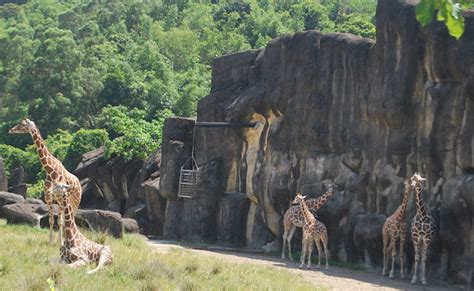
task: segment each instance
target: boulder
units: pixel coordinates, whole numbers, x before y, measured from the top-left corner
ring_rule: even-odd
[[[78,209],[75,217],[77,226],[86,227],[94,231],[98,231],[107,233],[114,237],[121,238],[123,235],[123,226],[122,217],[120,213],[109,211],[100,210]]]
[[[15,203],[2,206],[1,209],[2,217],[6,219],[8,223],[17,224],[29,224],[38,227],[42,226],[42,220],[47,219],[49,211],[47,206],[43,204],[31,203]]]
[[[20,195],[12,193],[0,191],[0,207],[4,206],[5,205],[16,203],[21,203],[25,201],[24,197]]]
[[[474,225],[472,218],[474,215],[474,174],[468,174],[455,177],[447,181],[443,188],[443,198],[441,203],[440,216],[440,227],[439,232],[442,248],[442,262],[440,270],[440,276],[454,282],[464,282],[473,284],[474,260],[474,247],[473,243]]]
[[[145,195],[147,211],[148,216],[147,219],[150,223],[149,224],[150,226],[147,230],[146,234],[158,235],[162,235],[165,218],[166,205],[166,201],[160,194],[160,178],[156,178],[156,179],[148,181],[143,184]]]
[[[235,247],[240,247],[245,246],[246,215],[244,215],[248,212],[249,204],[249,199],[247,198],[245,193],[225,193],[219,200],[219,204],[217,216],[217,242],[222,245],[227,245]]]
[[[124,232],[129,233],[139,233],[139,227],[137,222],[135,219],[127,218],[122,218],[122,221]]]
[[[179,198],[183,200],[173,201],[169,199],[166,211],[166,218],[164,228],[164,239],[174,239],[178,238],[186,241],[208,243],[217,241],[217,232],[215,220],[218,208],[218,198],[223,194],[221,170],[222,163],[220,158],[213,158],[206,163],[199,165],[201,173],[201,182],[197,187],[196,197],[191,199],[185,198]]]
[[[5,170],[3,160],[0,156],[0,191],[7,191],[8,189],[8,181]]]
[[[160,184],[160,195],[169,200],[176,200],[177,198],[180,172],[181,167],[185,166],[189,169],[191,167],[190,160],[193,142],[193,132],[195,121],[191,119],[180,118],[166,119],[163,129],[163,141],[161,149]]]

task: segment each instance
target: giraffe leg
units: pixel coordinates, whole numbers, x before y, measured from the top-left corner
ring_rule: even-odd
[[[62,247],[63,241],[63,229],[64,221],[63,210],[61,206],[59,206],[58,211],[58,221],[59,233],[58,235],[60,244]]]
[[[306,255],[307,246],[308,244],[307,239],[305,236],[303,239],[303,243],[301,255],[300,260],[300,264],[299,268],[301,269],[303,267]]]
[[[86,261],[82,259],[79,259],[74,262],[66,265],[68,267],[73,268],[77,268],[81,266],[86,265],[87,263]]]
[[[328,267],[328,238],[327,233],[324,238],[322,240],[325,256],[326,266],[325,268],[327,271]]]
[[[92,274],[96,272],[104,266],[108,264],[112,263],[113,258],[112,253],[110,247],[106,246],[101,250],[100,256],[98,262],[98,264],[96,268],[87,272],[88,275]]]
[[[54,212],[52,204],[51,200],[47,205],[49,209],[49,219],[50,237],[50,242],[51,244],[54,243],[54,233],[53,229],[54,225]]]
[[[390,246],[391,244],[391,259],[392,257],[391,266],[391,270],[389,276],[389,278],[393,279],[394,277],[395,260],[396,258],[396,240],[397,240],[396,236],[392,236],[391,239]]]
[[[320,237],[317,237],[315,240],[316,245],[318,252],[318,261],[317,268],[320,268],[320,264],[322,253],[321,241]]]
[[[292,261],[294,260],[292,256],[291,249],[291,241],[294,234],[296,230],[296,226],[292,225],[289,231],[288,238],[287,236],[288,251],[289,251],[288,255],[290,260]]]
[[[311,267],[311,256],[313,248],[313,242],[310,238],[308,241],[308,242],[307,259],[308,257],[307,268],[308,269],[312,268]]]
[[[400,274],[401,278],[405,278],[404,269],[404,259],[405,253],[404,248],[406,237],[406,225],[403,229],[402,227],[402,232],[400,235]]]
[[[428,240],[424,240],[423,242],[422,240],[421,255],[421,272],[420,270],[421,276],[421,280],[422,284],[426,285],[427,284],[426,275],[425,273],[426,269],[427,251],[431,241]]]
[[[419,241],[415,240],[413,242],[414,246],[415,258],[414,273],[411,282],[411,284],[416,284],[417,280],[417,271],[420,261],[420,248]]]
[[[282,239],[283,237],[283,242],[282,251],[281,258],[284,259],[285,259],[285,251],[287,238],[288,234],[288,229],[287,231],[286,226],[284,232]]]
[[[382,272],[383,276],[384,276],[388,275],[387,270],[388,260],[389,242],[389,238],[387,234],[385,233],[383,233],[383,274]]]

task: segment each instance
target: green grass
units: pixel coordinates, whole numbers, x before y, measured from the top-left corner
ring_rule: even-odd
[[[312,285],[304,280],[301,276],[286,271],[260,265],[238,264],[223,261],[213,257],[204,256],[191,251],[175,249],[165,254],[154,251],[140,235],[125,235],[123,239],[115,239],[103,234],[85,232],[86,236],[94,240],[111,246],[114,254],[114,263],[94,275],[86,275],[85,272],[94,266],[89,266],[78,269],[70,269],[58,263],[59,255],[59,246],[49,245],[49,232],[45,229],[39,229],[21,225],[6,225],[3,220],[0,224],[0,290],[49,290],[49,282],[58,290],[315,290],[316,286]]]

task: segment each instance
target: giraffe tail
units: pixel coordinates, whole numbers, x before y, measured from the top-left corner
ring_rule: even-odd
[[[109,246],[104,246],[101,251],[97,267],[94,269],[87,272],[88,275],[95,273],[105,266],[113,262],[113,257],[112,252]]]

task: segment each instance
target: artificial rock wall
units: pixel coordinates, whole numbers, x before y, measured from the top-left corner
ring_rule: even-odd
[[[382,261],[381,229],[385,219],[401,204],[404,179],[419,170],[427,178],[425,200],[436,221],[438,230],[430,252],[428,270],[429,274],[448,280],[470,284],[473,280],[474,250],[474,25],[472,13],[466,13],[466,32],[459,42],[449,36],[443,24],[434,23],[426,28],[420,28],[415,18],[414,5],[407,1],[379,0],[377,11],[377,37],[375,41],[348,34],[326,34],[310,31],[288,35],[273,40],[264,48],[218,58],[213,63],[211,94],[199,101],[197,121],[257,121],[262,124],[256,129],[196,129],[196,154],[198,163],[203,166],[204,182],[196,199],[177,199],[177,186],[180,166],[189,157],[194,121],[185,119],[169,119],[165,128],[162,153],[160,194],[167,199],[164,232],[165,238],[212,242],[250,247],[279,247],[281,240],[283,215],[297,191],[312,197],[322,195],[324,180],[334,180],[339,188],[334,197],[317,214],[328,227],[331,256],[343,260],[381,267]],[[407,245],[408,269],[413,265],[412,244]],[[414,197],[409,202],[408,221],[415,214]],[[231,235],[229,228],[240,235]]]

